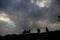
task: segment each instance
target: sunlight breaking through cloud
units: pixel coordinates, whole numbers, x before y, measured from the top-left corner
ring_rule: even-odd
[[[49,7],[49,6],[51,2],[51,0],[40,0],[42,1],[37,1],[36,4],[37,5],[40,7],[44,8],[45,7]]]
[[[7,22],[10,21],[10,18],[6,17],[7,15],[3,13],[1,14],[0,15],[0,20]]]
[[[11,32],[14,32],[16,28],[15,27],[16,27],[15,22],[10,19],[6,13],[3,12],[2,13],[0,13],[0,20],[1,21],[0,24],[1,24],[5,26],[2,26],[2,28],[0,27],[2,30],[1,30],[2,32],[6,32],[6,33],[2,33],[4,35],[5,34],[6,35],[6,33],[8,34],[10,34]],[[6,24],[4,25],[4,23]],[[4,23],[3,23],[4,22]],[[3,23],[3,24],[2,23]],[[1,26],[1,25],[0,25]],[[8,33],[7,32],[8,32]]]

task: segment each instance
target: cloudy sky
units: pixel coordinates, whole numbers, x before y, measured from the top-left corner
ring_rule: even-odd
[[[29,30],[27,29],[31,29],[31,33],[33,33],[37,32],[36,29],[38,28],[42,31],[40,32],[45,32],[45,27],[48,27],[49,31],[51,31],[60,30],[60,22],[57,20],[59,20],[58,15],[60,15],[60,0],[0,0],[0,34],[11,34],[9,33],[18,34],[22,34],[24,29]]]

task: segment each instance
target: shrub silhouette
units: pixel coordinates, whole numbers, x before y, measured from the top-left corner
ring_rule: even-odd
[[[58,17],[59,20],[58,20],[60,23],[60,14]]]

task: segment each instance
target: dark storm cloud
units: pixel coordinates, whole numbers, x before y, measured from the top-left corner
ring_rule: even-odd
[[[60,0],[53,0],[56,5],[60,5]]]
[[[0,0],[0,9],[4,9],[8,7],[10,3],[10,0]]]
[[[31,3],[30,0],[23,0],[20,3],[17,3],[17,2],[12,0],[9,2],[7,0],[4,1],[2,0],[2,4],[3,4],[3,6],[2,7],[4,7],[7,6],[6,10],[7,9],[7,11],[9,10],[11,12],[12,11],[13,12],[14,10],[18,11],[19,9],[20,11],[25,12],[24,14],[26,16],[26,19],[28,17],[28,18],[33,18],[33,19],[35,18],[35,19],[38,18],[39,19],[44,14],[42,13],[43,11],[36,5]],[[10,7],[8,6],[9,5],[11,4],[11,6]],[[6,5],[4,6],[4,5]],[[10,10],[10,9],[12,9]],[[32,11],[30,12],[30,11]],[[10,14],[12,14],[10,13]],[[12,2],[11,1],[12,1]],[[13,3],[14,2],[14,3]],[[7,5],[8,4],[8,5]],[[41,12],[42,11],[42,12]],[[27,15],[27,16],[26,15]]]

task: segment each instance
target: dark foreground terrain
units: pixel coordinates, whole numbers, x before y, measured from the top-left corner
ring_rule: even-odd
[[[11,40],[28,40],[26,39],[30,40],[29,39],[33,40],[37,40],[44,39],[45,40],[49,38],[50,39],[54,38],[53,39],[59,38],[60,40],[59,36],[60,38],[60,31],[53,31],[55,32],[49,31],[51,32],[41,33],[34,33],[30,34],[32,33],[28,34],[18,35],[12,34],[14,35],[10,35],[4,36],[5,37],[0,36],[1,39],[8,40],[6,39]]]

